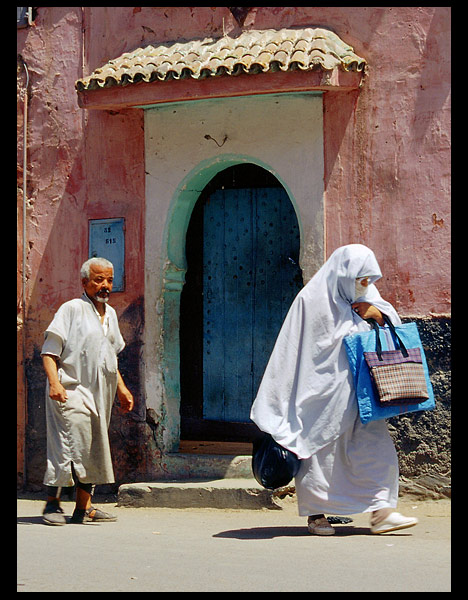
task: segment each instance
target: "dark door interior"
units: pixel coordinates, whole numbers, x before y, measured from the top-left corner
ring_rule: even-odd
[[[205,188],[194,209],[187,234],[186,247],[188,267],[186,281],[181,299],[180,355],[181,361],[181,439],[192,440],[252,441],[259,432],[249,419],[250,408],[281,325],[292,301],[302,286],[302,276],[299,264],[300,234],[294,209],[285,191],[276,179],[263,169],[252,165],[242,165],[223,171]]]

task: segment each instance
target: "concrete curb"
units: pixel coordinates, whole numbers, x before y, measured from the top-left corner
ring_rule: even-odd
[[[234,509],[268,509],[281,510],[284,506],[285,499],[295,499],[295,485],[272,491],[264,489],[252,478],[215,478],[208,480],[196,479],[124,484],[119,487],[117,503],[118,507],[201,508]],[[450,480],[446,478],[428,476],[418,482],[401,477],[399,497],[415,498],[420,501],[450,498]]]
[[[206,481],[172,481],[124,484],[119,487],[117,506],[123,507],[206,508],[231,509],[268,509],[281,510],[281,501],[276,490],[274,492],[263,488],[253,479],[241,479],[237,478]]]

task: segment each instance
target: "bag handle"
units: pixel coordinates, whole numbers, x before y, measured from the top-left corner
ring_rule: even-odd
[[[395,339],[398,343],[398,348],[401,352],[404,357],[408,357],[408,352],[404,344],[401,339],[398,335],[393,324],[390,319],[387,315],[383,314],[384,321],[386,322],[390,329]],[[376,352],[378,356],[379,361],[383,361],[382,354],[382,350],[378,323],[373,319],[366,319],[366,321],[370,323],[376,333]]]

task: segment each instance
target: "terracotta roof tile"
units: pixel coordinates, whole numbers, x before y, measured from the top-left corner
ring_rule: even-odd
[[[301,69],[306,71],[315,69],[332,70],[338,67],[344,70],[363,71],[366,66],[366,61],[354,53],[353,49],[332,32],[322,28],[307,28],[303,29],[261,30],[245,31],[237,37],[209,38],[165,45],[149,46],[126,53],[95,70],[91,75],[76,82],[76,90],[81,91],[119,85],[124,86],[132,83],[185,78],[199,79],[212,76],[231,75],[272,71]]]

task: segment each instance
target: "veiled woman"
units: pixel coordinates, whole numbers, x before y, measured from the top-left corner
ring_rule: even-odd
[[[382,275],[374,253],[362,244],[351,244],[337,249],[296,297],[281,328],[251,411],[251,418],[261,430],[270,434],[280,444],[303,459],[296,481],[299,516],[308,516],[308,531],[318,535],[332,535],[334,531],[324,514],[347,515],[365,512],[371,512],[371,532],[382,533],[415,525],[418,519],[405,517],[394,511],[398,497],[398,461],[396,452],[385,421],[375,421],[364,425],[360,422],[353,384],[343,340],[348,334],[371,329],[364,319],[373,318],[384,326],[382,314],[386,314],[394,325],[401,324],[400,318],[391,304],[383,300],[374,284]]]

